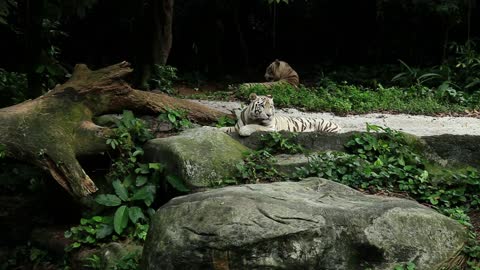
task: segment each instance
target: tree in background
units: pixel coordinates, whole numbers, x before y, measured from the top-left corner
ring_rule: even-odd
[[[61,51],[57,45],[59,39],[68,35],[60,29],[61,21],[73,16],[83,17],[87,9],[93,6],[96,0],[61,1],[49,0],[0,0],[0,26],[6,27],[11,31],[15,33],[17,39],[22,41],[22,57],[17,58],[21,71],[27,74],[27,79],[29,91],[25,94],[29,98],[34,98],[39,96],[49,88],[53,88],[57,81],[65,78],[68,73],[58,60]]]
[[[144,1],[141,1],[138,14],[139,24],[141,29],[136,29],[143,35],[140,40],[138,49],[139,57],[139,63],[137,63],[137,68],[139,68],[139,87],[143,89],[149,89],[148,85],[155,65],[166,65],[172,46],[172,32],[173,16],[174,0],[148,0]]]

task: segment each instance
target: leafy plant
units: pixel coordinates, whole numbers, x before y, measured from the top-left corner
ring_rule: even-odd
[[[141,253],[137,251],[133,252],[129,252],[120,258],[116,261],[112,262],[114,264],[106,266],[106,262],[102,261],[102,258],[95,254],[93,254],[85,259],[85,264],[83,265],[92,269],[104,269],[109,268],[107,269],[122,270],[135,270],[139,269],[139,265],[141,257]]]
[[[480,53],[476,49],[476,44],[471,40],[467,40],[466,43],[461,45],[454,42],[450,45],[450,49],[454,52],[455,58],[453,77],[456,83],[466,90],[472,92],[480,90],[480,76],[478,75],[480,71]]]
[[[92,254],[92,255],[88,257],[84,260],[85,262],[84,266],[89,268],[97,270],[102,269],[102,263],[101,259],[98,255],[94,254]]]
[[[119,270],[135,270],[139,269],[139,266],[141,257],[141,253],[137,251],[135,252],[131,252],[120,258],[113,268]]]
[[[392,81],[398,81],[402,82],[407,85],[413,85],[422,86],[427,82],[433,79],[441,77],[439,74],[431,72],[423,72],[419,69],[411,67],[401,60],[398,60],[406,70],[398,74],[392,78]]]
[[[455,90],[459,88],[459,87],[453,83],[449,81],[445,81],[438,87],[436,93],[439,98],[443,99],[449,102],[463,104],[465,104],[467,101],[463,92]]]
[[[96,203],[105,207],[108,214],[104,216],[96,216],[82,219],[79,226],[74,227],[65,233],[65,237],[71,237],[75,241],[69,249],[77,248],[84,244],[96,244],[98,240],[107,238],[130,237],[140,240],[145,240],[150,218],[154,212],[152,207],[155,200],[157,189],[164,176],[163,172],[164,166],[158,163],[143,163],[138,160],[144,153],[140,145],[152,137],[142,120],[138,119],[129,111],[124,111],[122,118],[117,121],[117,126],[112,137],[107,140],[107,144],[117,151],[117,156],[114,160],[110,171],[106,177],[112,186],[112,192],[98,195],[95,199]],[[164,180],[177,189],[183,191],[187,190],[179,180],[172,176],[167,176]]]
[[[54,265],[60,265],[62,264],[61,260],[46,250],[32,245],[29,241],[26,245],[19,245],[13,248],[5,250],[9,253],[4,253],[2,257],[5,260],[0,261],[0,269],[4,270],[11,269],[26,269],[24,268],[33,269],[45,269],[50,268]]]
[[[20,102],[25,100],[27,91],[27,79],[25,74],[21,73],[13,72],[9,72],[5,70],[0,68],[0,107],[9,106]]]
[[[480,179],[478,171],[472,168],[468,168],[462,171],[438,167],[432,164],[423,157],[405,135],[392,129],[369,125],[366,133],[355,135],[346,145],[347,153],[335,153],[329,152],[319,154],[313,158],[309,165],[297,171],[297,176],[315,175],[329,178],[360,189],[367,189],[373,192],[380,190],[388,190],[394,192],[405,193],[423,203],[427,203],[440,209],[458,207],[477,207],[480,203],[478,194],[480,190]]]
[[[300,153],[304,151],[303,147],[299,144],[292,142],[297,136],[297,134],[293,133],[269,132],[261,135],[262,149],[263,149],[270,153],[282,153],[293,154]]]
[[[174,67],[166,65],[154,65],[152,74],[150,82],[150,89],[158,89],[169,94],[173,94],[176,92],[173,88],[173,82],[178,79],[177,74],[177,69]]]
[[[80,247],[85,244],[90,245],[96,244],[100,240],[105,238],[111,235],[113,231],[113,221],[112,217],[95,216],[90,218],[82,218],[80,221],[80,225],[73,227],[65,232],[64,235],[67,238],[71,238],[75,242],[68,246],[66,250],[69,251]]]
[[[395,266],[394,270],[414,270],[416,269],[416,265],[413,263],[411,262],[409,262],[403,265],[401,265]]]
[[[160,114],[158,117],[159,120],[168,122],[173,125],[174,130],[181,130],[189,128],[191,128],[193,125],[189,119],[187,117],[187,112],[183,110],[179,110],[171,109],[167,108],[165,112]]]
[[[243,163],[240,163],[236,166],[239,173],[239,177],[241,182],[246,183],[271,182],[284,180],[285,176],[281,173],[276,170],[272,165],[275,161],[274,157],[266,150],[258,150],[247,153]]]
[[[218,120],[216,126],[216,127],[220,128],[221,127],[227,127],[232,126],[236,124],[235,120],[227,116],[221,116]]]

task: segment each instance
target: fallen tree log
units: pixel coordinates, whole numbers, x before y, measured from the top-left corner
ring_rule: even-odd
[[[146,114],[155,115],[168,109],[182,109],[188,111],[188,117],[192,120],[202,124],[211,123],[226,114],[201,105],[184,100],[171,97],[164,94],[135,90],[122,79],[133,71],[127,61],[94,71],[82,64],[76,65],[71,78],[65,83],[57,86],[47,93],[33,100],[29,100],[13,106],[0,109],[0,144],[6,145],[6,154],[11,157],[32,163],[49,171],[55,180],[66,190],[75,197],[83,197],[95,192],[97,188],[94,183],[81,167],[76,157],[84,155],[99,153],[107,150],[106,140],[113,132],[108,128],[96,125],[92,121],[92,117],[108,113],[116,113],[125,110],[131,110],[138,114]]]

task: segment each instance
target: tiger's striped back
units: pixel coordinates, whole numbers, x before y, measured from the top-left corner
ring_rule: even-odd
[[[311,132],[315,131],[326,132],[337,132],[342,129],[336,124],[330,121],[319,118],[311,118],[299,117],[285,116],[275,115],[275,129],[278,131],[303,132]]]

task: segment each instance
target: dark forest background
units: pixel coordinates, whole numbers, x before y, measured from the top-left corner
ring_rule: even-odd
[[[12,106],[32,98],[31,105],[52,96],[66,102],[50,103],[53,115],[90,120],[93,109],[78,110],[70,106],[80,96],[82,100],[87,94],[70,95],[70,85],[55,94],[36,98],[69,79],[76,64],[82,63],[94,70],[124,61],[132,63],[135,72],[125,79],[137,89],[163,91],[159,94],[134,91],[150,101],[152,95],[165,103],[154,121],[151,114],[145,118],[167,127],[162,136],[170,136],[197,123],[183,107],[168,107],[184,98],[247,101],[252,93],[274,96],[276,108],[294,108],[308,112],[329,112],[344,116],[367,113],[398,113],[441,116],[463,116],[480,117],[480,30],[480,9],[477,0],[112,0],[0,0],[0,108],[11,106],[1,112],[9,128],[5,141],[23,134],[37,144],[38,132],[24,133],[24,117],[12,121],[5,112],[22,111],[26,106]],[[110,191],[117,201],[92,202],[93,211],[73,200],[49,175],[37,168],[9,159],[27,155],[16,153],[11,156],[6,145],[0,144],[0,269],[65,269],[29,267],[52,262],[58,265],[68,265],[60,245],[60,256],[49,258],[47,252],[37,248],[31,235],[35,228],[63,225],[56,232],[75,241],[66,250],[119,240],[136,241],[142,244],[147,234],[149,219],[144,215],[185,190],[179,181],[169,175],[158,177],[162,164],[146,169],[135,157],[143,154],[142,147],[150,131],[145,122],[119,104],[118,108],[101,112],[122,113],[121,119],[98,117],[95,121],[115,122],[114,134],[105,141],[111,147],[105,155],[79,157],[80,164],[100,187]],[[324,155],[314,167],[298,170],[319,176],[333,174],[350,186],[377,194],[396,194],[417,200],[457,220],[471,230],[470,241],[463,252],[468,256],[463,263],[477,270],[480,259],[480,171],[476,168],[440,168],[418,155],[396,130],[367,125],[368,132],[386,131],[389,144],[368,133],[349,142],[349,155]],[[242,166],[237,166],[238,179],[222,179],[211,186],[264,181],[270,182],[278,173],[272,164],[269,147],[246,156]],[[263,82],[265,69],[275,58],[286,61],[299,73],[301,86],[295,87],[281,82],[271,87],[260,84],[239,84],[243,82]],[[74,84],[89,90],[87,101],[108,100],[108,106],[114,104],[108,95],[118,89],[116,82],[106,85],[79,76]],[[48,122],[50,114],[37,113],[35,104],[29,114],[41,134],[56,134],[56,128],[81,135],[76,127]],[[298,149],[288,138],[273,132],[265,141],[281,145],[281,150]],[[141,254],[128,253],[119,263],[134,262],[131,266],[116,269],[136,269]],[[233,119],[221,116],[214,125],[218,127],[235,125]],[[127,215],[126,205],[144,217],[142,222]],[[43,143],[33,157],[40,160],[46,157]],[[52,146],[67,144],[64,139],[51,139]],[[138,193],[146,199],[134,200],[127,196]],[[49,234],[40,233],[42,239],[51,240]],[[88,257],[90,263],[98,263],[99,258]],[[120,189],[122,185],[129,188],[127,195]],[[65,165],[60,158],[56,166]],[[148,192],[143,191],[147,182],[149,186]],[[68,109],[76,113],[62,113]]]
[[[210,78],[220,78],[226,75],[242,76],[246,79],[261,79],[261,73],[256,73],[276,58],[286,61],[299,70],[309,70],[313,66],[398,64],[398,58],[412,65],[438,65],[449,58],[448,46],[453,42],[463,44],[468,40],[475,41],[479,36],[479,10],[476,6],[476,1],[452,0],[373,0],[357,1],[337,0],[295,1],[277,3],[258,0],[175,0],[174,6],[172,36],[173,42],[167,64],[178,68],[180,72],[197,71]],[[152,30],[149,23],[148,12],[153,6],[152,1],[115,1],[111,0],[89,1],[18,1],[2,0],[8,12],[0,29],[0,67],[10,71],[26,72],[31,65],[52,61],[44,58],[53,58],[69,71],[77,63],[85,63],[94,69],[124,60],[138,65],[147,60],[142,56],[145,44],[149,43],[148,35]],[[37,57],[43,49],[44,59]],[[35,20],[42,23],[35,27]]]

